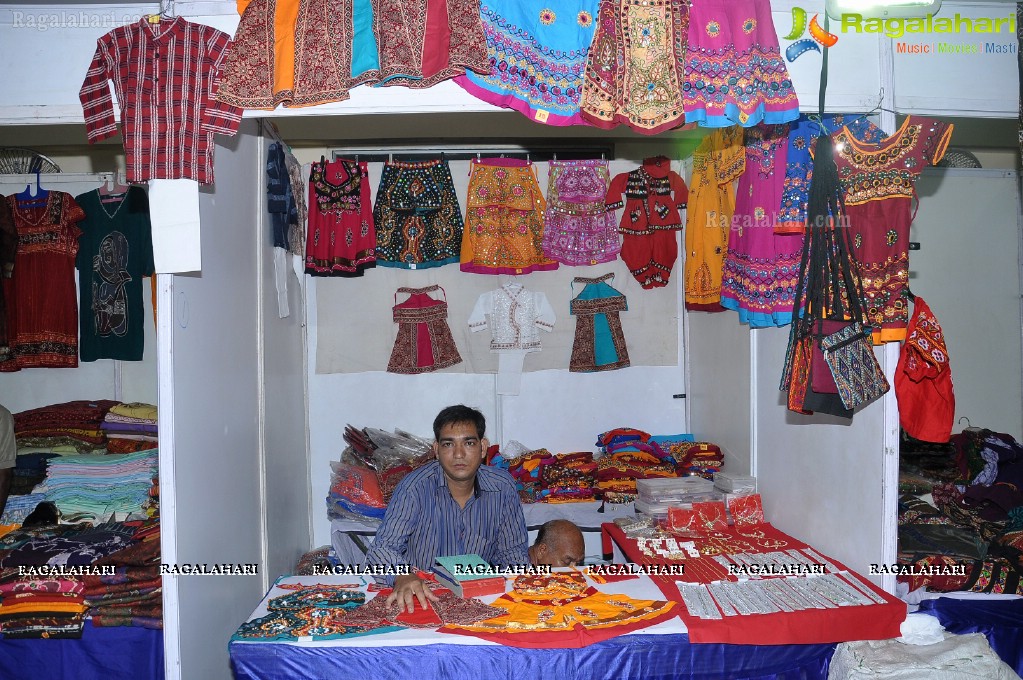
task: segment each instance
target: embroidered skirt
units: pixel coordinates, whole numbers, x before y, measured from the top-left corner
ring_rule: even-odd
[[[683,63],[685,54],[689,12],[687,0],[601,0],[596,31],[587,60],[581,105],[581,116],[592,125],[609,130],[623,123],[640,133],[653,134],[681,126],[685,120],[682,97]]]
[[[218,100],[251,109],[274,109],[279,103],[291,108],[347,100],[350,89],[360,84],[377,81],[379,67],[375,38],[372,31],[372,11],[369,0],[253,0],[244,7],[232,45],[224,59],[217,96]]]
[[[532,166],[516,160],[496,158],[473,162],[468,189],[466,217],[461,252],[461,271],[485,274],[520,274],[557,269],[558,263],[545,256],[542,250],[544,226],[543,219],[546,202],[542,195]]]
[[[393,320],[400,325],[387,369],[388,373],[415,374],[433,371],[460,363],[462,360],[455,344],[447,322],[448,306],[446,300],[433,299],[428,293],[441,290],[438,284],[419,289],[402,287],[396,291],[395,300],[399,294],[409,294],[408,300],[393,306]]]
[[[319,276],[361,276],[365,269],[375,266],[375,234],[366,163],[342,159],[329,162],[313,163],[310,175],[308,221],[305,265],[307,274]]]
[[[490,0],[481,9],[490,72],[483,74],[467,73],[454,79],[461,87],[481,100],[503,107],[517,110],[537,122],[560,126],[585,123],[578,112],[587,52],[592,41],[597,0],[556,0],[546,3],[541,10],[533,3],[503,3]]]
[[[690,7],[687,51],[685,58],[683,93],[686,120],[707,127],[726,127],[737,124],[747,127],[761,123],[786,123],[799,117],[799,103],[788,72],[780,53],[769,0],[701,0]]]
[[[620,312],[628,310],[626,297],[608,283],[614,276],[613,272],[597,278],[575,277],[572,284],[584,284],[584,288],[570,303],[571,313],[577,317],[575,334],[569,368],[570,372],[590,372],[620,369],[631,365],[619,316]]]
[[[486,42],[481,21],[479,0],[372,0],[374,29],[377,40],[380,65],[380,85],[400,85],[412,88],[428,88],[439,82],[465,73],[467,69],[483,74],[490,72],[486,51]]]
[[[547,257],[568,265],[591,265],[615,260],[622,247],[614,212],[608,210],[605,200],[610,180],[607,160],[589,160],[561,161],[553,160],[549,166],[548,202],[545,217],[543,252]]]
[[[435,267],[459,261],[463,232],[463,220],[447,162],[443,159],[415,163],[385,162],[373,212],[376,231],[376,256],[378,265],[413,269]]]

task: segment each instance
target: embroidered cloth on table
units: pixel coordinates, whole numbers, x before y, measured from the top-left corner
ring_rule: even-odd
[[[386,162],[384,166],[373,212],[376,235],[376,260],[378,265],[411,269],[435,267],[458,262],[463,235],[463,220],[447,160],[440,159],[420,162]]]
[[[529,163],[514,159],[492,158],[474,161],[471,166],[467,198],[465,224],[460,257],[462,271],[483,274],[520,274],[557,269],[559,264],[543,254],[545,200],[540,190],[533,166]]]
[[[614,212],[608,209],[605,203],[610,181],[608,162],[602,159],[598,160],[551,161],[549,165],[549,181],[543,240],[543,252],[546,257],[571,266],[592,265],[615,260],[621,249],[621,239],[616,228]]]
[[[305,260],[305,272],[310,275],[351,277],[364,275],[365,269],[374,267],[376,262],[375,250],[376,240],[368,179],[368,167],[366,163],[343,159],[330,162],[323,160],[310,166],[308,229]]]
[[[777,124],[795,120],[799,114],[799,102],[784,61],[781,56],[769,0],[702,0],[690,6],[682,92],[686,121],[708,127],[726,127],[737,124],[747,127],[760,123]]]
[[[546,3],[541,10],[535,3],[501,3],[491,0],[480,7],[490,70],[482,75],[468,71],[454,80],[465,90],[483,101],[518,111],[536,122],[559,126],[585,123],[579,110],[587,53],[593,37],[598,0],[556,0]]]
[[[637,600],[624,595],[609,595],[592,588],[580,572],[564,573],[557,572],[548,575],[516,577],[512,591],[496,599],[493,604],[505,610],[505,614],[473,624],[446,624],[439,632],[475,636],[517,647],[542,648],[566,648],[581,647],[653,625],[674,617],[678,611],[674,602],[654,600]]]
[[[745,170],[739,179],[721,282],[721,306],[738,312],[740,322],[755,328],[785,326],[791,322],[802,253],[802,238],[776,234],[775,229],[784,181],[789,131],[789,124],[759,125],[745,129]]]
[[[458,625],[469,625],[503,615],[506,611],[498,606],[490,606],[474,598],[460,598],[448,589],[431,587],[432,593],[439,598],[437,602],[429,602],[429,608],[424,609],[416,600],[414,611],[410,613],[396,603],[390,607],[386,607],[386,601],[392,590],[388,588],[382,589],[367,603],[347,613],[345,617],[350,624],[371,627],[393,625],[408,628],[433,629],[447,624]]]
[[[912,203],[915,195],[915,183],[924,167],[941,162],[950,140],[954,125],[924,117],[910,115],[894,134],[875,144],[861,142],[847,126],[832,136],[835,142],[835,160],[845,196],[846,213],[853,242],[852,259],[858,269],[866,297],[868,322],[874,327],[874,344],[905,340],[908,320],[907,298],[902,294],[908,284],[909,269],[908,260],[910,226],[913,219]]]
[[[650,555],[644,554],[636,540],[628,538],[622,529],[614,523],[605,523],[601,525],[603,551],[608,555],[615,543],[629,560],[641,565],[684,564],[685,574],[680,576],[650,576],[668,599],[681,602],[681,594],[675,582],[708,583],[715,580],[737,581],[738,576],[730,574],[716,557],[725,557],[725,563],[732,562],[731,556],[786,551],[800,551],[813,564],[824,564],[828,573],[841,572],[841,578],[873,602],[869,605],[840,606],[761,614],[730,615],[715,619],[699,618],[692,615],[684,605],[680,607],[679,616],[687,626],[691,642],[769,645],[788,644],[816,644],[858,640],[884,639],[900,636],[900,624],[905,618],[907,610],[905,603],[881,590],[843,565],[766,523],[738,530],[733,527],[720,531],[677,539],[683,541],[693,541],[700,554],[699,558],[670,560],[655,551]]]
[[[347,100],[352,87],[377,80],[379,65],[376,42],[372,29],[372,9],[369,0],[342,0],[333,4],[322,0],[240,0],[238,9],[241,15],[232,48],[225,57],[218,99],[248,109],[274,109],[279,103],[293,108]]]
[[[631,273],[644,289],[666,286],[679,251],[675,232],[682,228],[681,209],[685,208],[688,200],[688,190],[682,178],[671,169],[670,160],[662,155],[644,159],[641,167],[627,173],[620,173],[613,178],[605,200],[610,211],[625,206],[618,230],[623,234],[621,256]]]
[[[78,312],[75,279],[75,264],[82,232],[78,225],[87,216],[69,193],[50,191],[44,196],[23,204],[15,194],[2,199],[8,209],[0,213],[5,223],[0,232],[17,235],[12,275],[1,279],[6,302],[7,348],[0,347],[0,373],[35,367],[78,367]]]
[[[901,425],[910,436],[916,439],[929,442],[945,442],[949,440],[953,426],[955,400],[949,357],[943,332],[936,318],[922,298],[916,297],[914,303],[914,312],[908,327],[908,337],[902,348],[896,369],[895,382]]]
[[[481,17],[479,0],[372,0],[373,30],[376,37],[380,64],[379,81],[376,85],[399,85],[411,88],[427,88],[470,70],[483,75],[490,72]]]
[[[600,0],[596,31],[587,56],[581,104],[581,116],[592,125],[608,130],[623,124],[642,134],[654,134],[681,126],[685,120],[682,88],[690,5],[684,0],[651,0],[640,3],[633,0]]]
[[[609,284],[614,278],[613,272],[597,278],[576,277],[572,282],[573,290],[575,284],[583,284],[583,288],[570,302],[570,312],[577,317],[575,334],[569,368],[570,372],[587,372],[613,370],[630,366],[630,361],[620,318],[620,312],[629,310],[625,296]]]
[[[721,280],[735,205],[735,182],[745,170],[745,149],[743,145],[743,129],[737,125],[713,131],[706,136],[694,152],[684,239],[686,253],[685,260],[685,305],[688,310],[716,312],[725,310],[720,304]]]
[[[434,285],[423,288],[399,288],[395,295],[408,294],[407,299],[393,306],[393,318],[399,329],[387,368],[387,372],[407,374],[430,372],[458,364],[462,361],[447,322],[448,308],[446,298],[440,301],[429,294],[436,291],[444,292],[440,286]]]

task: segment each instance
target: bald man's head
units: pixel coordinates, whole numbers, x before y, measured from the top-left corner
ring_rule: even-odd
[[[541,526],[535,542],[529,549],[529,553],[532,564],[537,565],[546,565],[554,567],[575,566],[582,563],[585,555],[585,546],[582,532],[575,524],[567,520],[559,519],[550,521]]]

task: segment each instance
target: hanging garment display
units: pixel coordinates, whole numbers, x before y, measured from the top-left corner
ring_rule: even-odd
[[[572,282],[573,292],[576,283],[584,287],[570,302],[570,312],[577,317],[575,334],[569,368],[570,372],[588,372],[613,370],[630,366],[628,351],[621,325],[620,312],[629,310],[625,296],[609,284],[615,278],[612,272],[597,278],[575,277]]]
[[[499,354],[497,394],[518,394],[524,358],[527,353],[541,351],[540,331],[552,332],[556,319],[554,311],[544,293],[529,291],[520,284],[508,283],[498,289],[482,294],[478,299],[468,320],[470,332],[479,332],[489,328],[491,333],[490,351]]]
[[[7,293],[9,286],[8,280],[13,276],[13,271],[18,245],[18,236],[14,221],[10,211],[9,203],[5,200],[0,200],[0,366],[9,359],[10,341],[8,324]]]
[[[503,107],[517,110],[536,122],[560,126],[585,123],[579,112],[586,57],[594,34],[594,18],[598,5],[598,0],[556,0],[546,3],[540,10],[535,3],[501,3],[491,0],[480,7],[490,68],[487,74],[477,74],[470,71],[454,79],[461,87],[481,100]]]
[[[457,364],[462,361],[447,322],[448,308],[445,291],[438,284],[422,288],[399,288],[395,295],[395,304],[393,308],[393,319],[399,326],[397,335],[387,368],[388,373],[415,374],[434,371]],[[442,301],[435,299],[428,294],[439,290],[445,297]],[[407,294],[408,298],[401,303],[397,303],[398,295]]]
[[[142,278],[154,275],[154,266],[148,200],[142,187],[132,186],[120,197],[103,197],[98,189],[79,196],[75,199],[85,213],[85,217],[78,225],[82,232],[79,237],[76,264],[78,269],[80,328],[79,347],[80,361],[87,362],[103,358],[131,361],[143,360],[145,319]]]
[[[361,276],[367,268],[375,267],[375,247],[376,241],[366,163],[343,159],[328,162],[321,158],[320,162],[312,164],[310,174],[308,228],[305,261],[306,274],[323,276]]]
[[[821,134],[832,134],[847,125],[854,137],[863,142],[877,143],[885,136],[883,131],[864,116],[854,117],[838,114],[819,116],[812,120],[804,116],[791,125],[786,161],[785,175],[779,216],[775,224],[775,232],[802,236],[805,230],[808,195],[813,165],[811,147],[814,138]]]
[[[337,2],[317,0],[239,0],[238,9],[241,16],[232,46],[224,60],[218,99],[248,109],[274,109],[279,103],[292,108],[348,100],[350,89],[364,83],[375,82],[378,76],[377,46],[372,29],[372,9],[369,0],[344,0]]]
[[[901,350],[894,380],[901,425],[908,435],[919,440],[929,442],[947,442],[951,435],[955,410],[955,399],[949,359],[943,331],[923,298],[917,297],[913,300],[914,311],[908,327],[908,336]]]
[[[74,367],[78,365],[78,314],[74,269],[81,231],[77,225],[86,215],[71,195],[58,191],[49,191],[27,200],[11,195],[4,199],[8,209],[5,214],[12,220],[18,237],[12,277],[3,279],[7,309],[8,338],[10,351],[4,356],[0,355],[0,371],[13,371],[31,367]],[[0,231],[10,233],[10,225]]]
[[[675,232],[682,228],[682,220],[679,210],[685,208],[688,200],[688,190],[682,178],[671,169],[669,158],[662,156],[644,159],[642,167],[627,173],[621,173],[612,180],[606,199],[609,210],[625,207],[619,227],[623,237],[621,256],[631,273],[644,289],[666,286],[679,251]]]
[[[96,143],[117,133],[109,81],[112,81],[119,105],[128,182],[143,182],[152,179],[192,179],[204,184],[214,182],[214,134],[235,135],[240,123],[241,109],[216,99],[218,72],[230,42],[228,35],[209,26],[189,22],[180,17],[157,18],[155,23],[146,18],[114,30],[101,37],[79,94],[83,108],[88,142]]]
[[[785,172],[789,124],[763,125],[745,129],[745,171],[739,179],[721,285],[721,306],[738,312],[740,322],[757,328],[788,325],[792,319],[792,312],[802,250],[802,239],[797,236],[776,234],[774,229],[780,204]]]
[[[846,214],[853,241],[852,254],[865,290],[868,321],[874,329],[874,343],[905,340],[908,308],[903,292],[908,282],[909,269],[908,260],[910,225],[913,219],[912,204],[915,194],[915,181],[926,166],[938,163],[942,159],[950,141],[954,125],[928,118],[909,115],[896,133],[874,145],[859,141],[849,128],[844,127],[835,134],[835,160],[845,194]]]
[[[267,157],[267,210],[271,219],[271,230],[272,246],[290,251],[291,247],[289,241],[291,226],[298,222],[298,213],[286,164],[286,155],[282,145],[277,142],[268,146]]]
[[[291,192],[295,205],[297,216],[295,223],[289,225],[288,240],[289,252],[303,258],[305,254],[305,245],[306,237],[305,230],[308,219],[308,211],[305,184],[301,165],[293,154],[285,152],[285,162],[291,187]]]
[[[543,241],[543,253],[547,257],[567,265],[592,265],[615,260],[621,249],[621,238],[618,233],[613,211],[608,210],[605,200],[610,180],[607,160],[601,160],[550,161],[549,166],[549,181]]]
[[[581,572],[530,576],[517,576],[512,591],[497,598],[491,605],[506,610],[506,614],[471,624],[447,623],[439,632],[470,635],[516,647],[539,648],[578,648],[653,625],[676,616],[675,602],[636,599],[620,594],[605,594],[590,586]]]
[[[705,127],[725,127],[736,124],[746,127],[761,123],[778,124],[795,120],[799,114],[799,102],[786,66],[781,56],[769,0],[701,0],[691,5],[688,29],[688,43],[685,58],[683,97],[687,123],[697,122]]]
[[[412,88],[427,88],[441,81],[464,74],[468,69],[482,75],[490,73],[486,43],[481,19],[479,0],[372,0],[373,26],[377,40],[380,66],[379,85],[399,85]]]
[[[735,188],[733,184],[745,171],[745,149],[743,145],[743,128],[736,126],[714,130],[708,134],[694,152],[685,231],[685,305],[688,310],[717,312],[725,309],[720,303],[722,274],[735,203]]]
[[[654,134],[681,126],[685,120],[683,105],[683,62],[685,54],[690,8],[687,0],[651,0],[641,3],[630,0],[600,0],[596,31],[587,57],[580,115],[592,125],[609,130],[623,123],[639,133]]]
[[[540,190],[533,165],[527,161],[504,158],[485,158],[472,161],[468,190],[464,233],[461,250],[461,271],[484,274],[526,274],[532,271],[556,270],[559,264],[545,256],[542,250],[544,229],[543,218],[546,202]]]
[[[376,235],[376,260],[378,265],[414,269],[436,267],[459,261],[463,232],[463,220],[447,160],[442,159],[419,162],[385,162],[373,212]]]

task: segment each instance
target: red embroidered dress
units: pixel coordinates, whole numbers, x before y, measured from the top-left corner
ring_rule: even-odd
[[[76,367],[78,363],[78,327],[75,259],[78,249],[78,238],[81,233],[77,223],[85,218],[85,213],[68,193],[51,190],[46,197],[29,205],[21,205],[14,195],[5,199],[18,235],[18,242],[12,278],[4,279],[10,352],[0,356],[0,371],[13,371],[30,367]]]
[[[462,361],[447,322],[448,306],[446,300],[433,299],[429,293],[442,289],[437,284],[422,289],[400,287],[394,297],[406,293],[409,297],[404,301],[393,306],[393,320],[400,326],[387,368],[388,373],[415,374],[434,371],[457,364]]]
[[[852,255],[858,267],[866,298],[868,320],[874,328],[874,344],[905,340],[908,315],[906,299],[902,293],[908,282],[908,253],[910,225],[913,218],[911,207],[915,192],[915,182],[925,166],[938,163],[942,159],[950,140],[954,126],[929,118],[910,115],[896,133],[876,144],[862,143],[845,126],[834,135],[836,164],[845,193],[846,210],[853,241]]]
[[[902,348],[896,371],[894,383],[897,397],[901,425],[911,437],[928,442],[946,442],[950,440],[955,410],[955,400],[948,353],[943,332],[936,318],[922,298],[917,297],[914,303],[914,314],[909,325],[909,336]]]
[[[307,274],[323,276],[361,276],[365,269],[375,266],[375,234],[366,163],[342,159],[313,163],[310,175],[308,225],[305,263]]]

